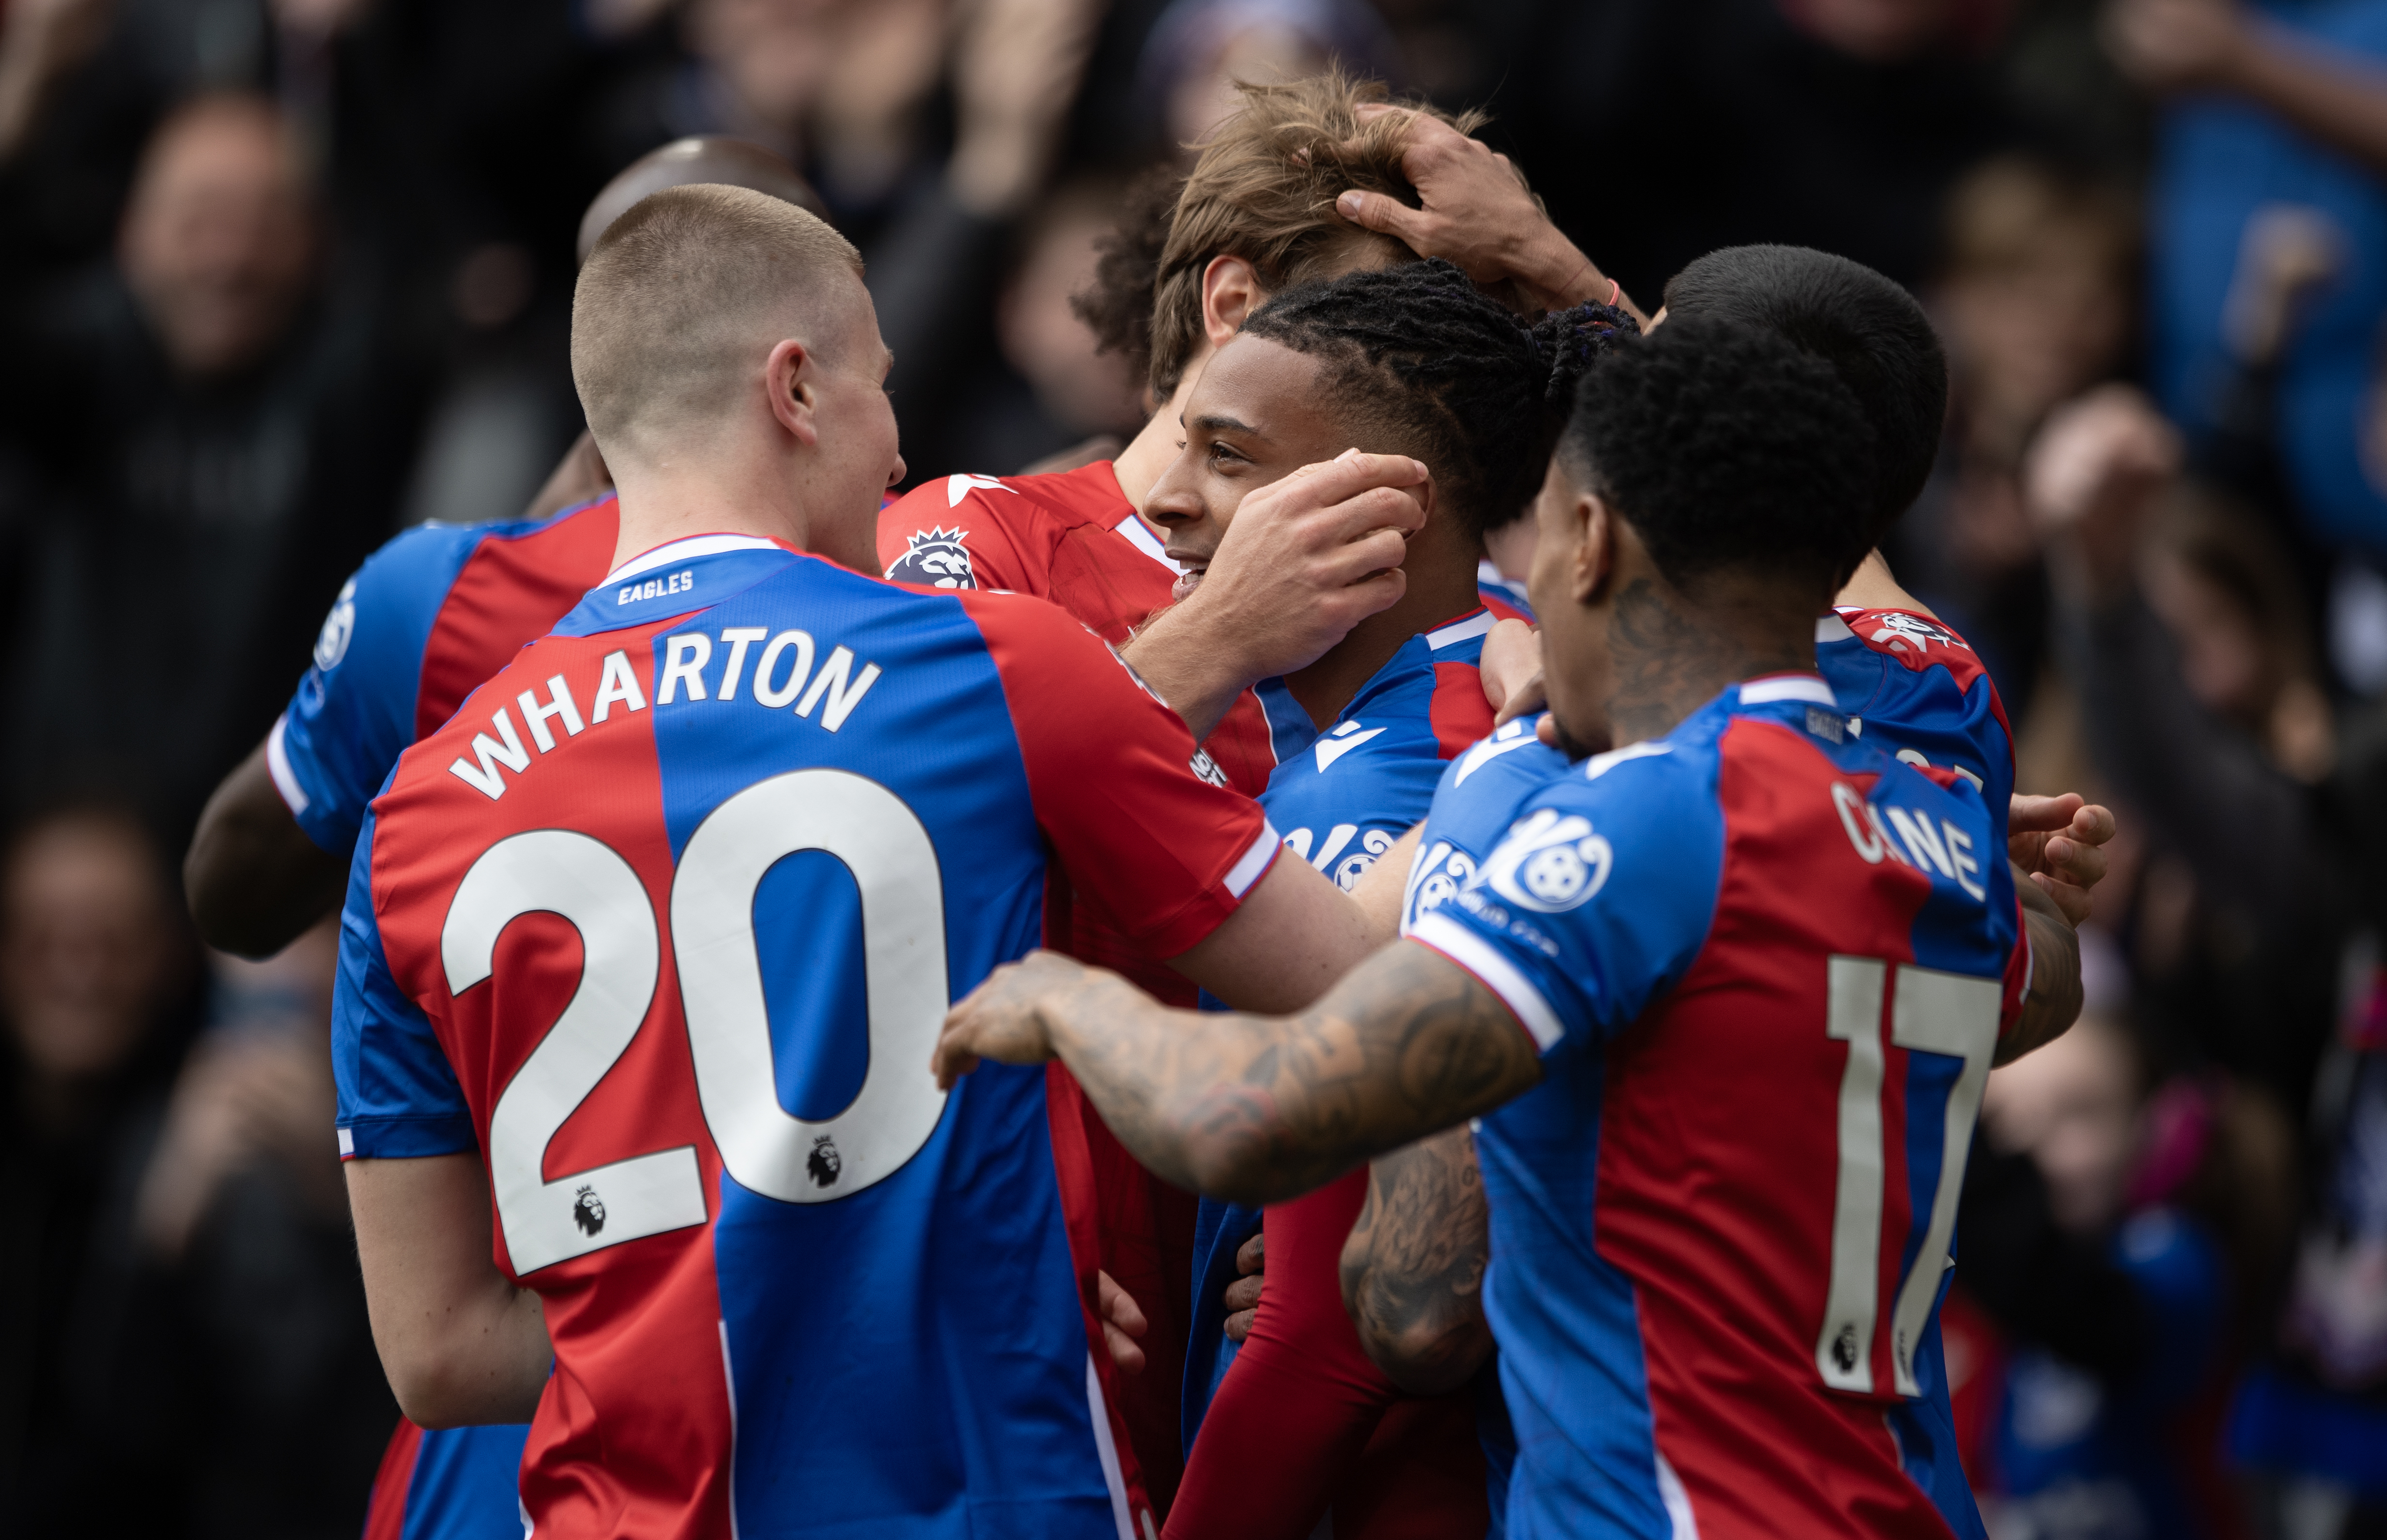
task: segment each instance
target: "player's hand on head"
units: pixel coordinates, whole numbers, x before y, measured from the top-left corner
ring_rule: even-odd
[[[1331,461],[1307,466],[1244,497],[1200,585],[1182,608],[1202,612],[1204,632],[1237,658],[1244,683],[1291,673],[1314,662],[1361,621],[1395,604],[1405,592],[1406,578],[1400,568],[1408,536],[1423,526],[1430,475],[1424,464],[1403,455],[1370,454],[1353,449]]]
[[[1044,1062],[1055,1056],[1049,1029],[1039,1007],[1049,994],[1084,978],[1087,970],[1080,965],[1055,953],[1038,950],[1020,962],[1000,966],[948,1013],[930,1067],[941,1089],[948,1090],[983,1058],[1017,1066]]]
[[[1586,258],[1558,231],[1509,158],[1434,117],[1388,104],[1370,104],[1357,109],[1363,123],[1392,116],[1406,119],[1402,170],[1420,196],[1417,208],[1383,194],[1352,188],[1337,197],[1337,212],[1348,221],[1399,239],[1421,256],[1449,259],[1481,285],[1514,280],[1545,309],[1609,297],[1613,290]]]
[[[1105,1271],[1097,1270],[1098,1309],[1107,1350],[1116,1367],[1127,1373],[1140,1373],[1145,1365],[1146,1357],[1139,1340],[1148,1332],[1148,1320],[1134,1298]]]
[[[1539,632],[1522,620],[1506,619],[1497,622],[1484,639],[1478,669],[1487,702],[1496,709],[1496,726],[1541,707],[1546,701]]]
[[[1246,1340],[1255,1319],[1265,1283],[1265,1231],[1252,1235],[1237,1251],[1234,1260],[1240,1276],[1222,1292],[1222,1303],[1227,1313],[1223,1332],[1228,1340],[1239,1344]]]
[[[2092,890],[2109,869],[2105,847],[2115,836],[2116,823],[2110,810],[2072,792],[2052,797],[2017,794],[2012,796],[2009,818],[2009,853],[2014,866],[2052,898],[2075,928],[2090,918]]]

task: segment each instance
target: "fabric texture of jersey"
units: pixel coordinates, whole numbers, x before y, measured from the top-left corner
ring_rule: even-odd
[[[557,1360],[524,1458],[523,1502],[546,1535],[1134,1534],[1144,1517],[1118,1464],[1097,1324],[1082,1139],[1047,1106],[1047,1071],[987,1065],[941,1093],[927,1067],[947,1002],[1033,945],[1075,893],[1100,904],[1156,954],[1175,954],[1210,932],[1264,872],[1278,845],[1253,802],[1196,777],[1183,726],[1072,620],[1012,596],[903,591],[760,539],[718,535],[674,542],[619,570],[402,760],[368,819],[350,882],[333,1030],[344,1153],[375,1158],[482,1149],[490,1169],[500,1267],[542,1294]]]
[[[1169,1537],[1308,1535],[1330,1506],[1336,1535],[1481,1535],[1485,1524],[1483,1472],[1469,1391],[1422,1401],[1406,1396],[1368,1358],[1343,1308],[1338,1274],[1340,1246],[1367,1192],[1364,1168],[1301,1199],[1265,1211],[1204,1199],[1198,1239],[1194,1319],[1185,1380],[1186,1479],[1166,1529]],[[1407,640],[1322,732],[1280,679],[1257,691],[1269,716],[1278,766],[1261,802],[1287,849],[1348,890],[1427,812],[1446,761],[1490,730],[1492,714],[1476,665],[1494,617],[1479,609]],[[1234,1254],[1265,1223],[1269,1281],[1249,1338],[1239,1349],[1224,1338],[1219,1295],[1236,1276]]]
[[[367,806],[407,746],[444,723],[471,692],[573,607],[611,564],[618,532],[618,502],[611,496],[545,519],[486,525],[421,524],[389,540],[343,586],[319,637],[310,666],[268,739],[268,768],[299,827],[322,849],[345,857],[352,848]]]
[[[1524,582],[1509,578],[1488,559],[1478,563],[1478,587],[1480,600],[1496,619],[1515,619],[1533,624],[1534,618]]]
[[[521,1423],[427,1431],[402,1418],[385,1452],[369,1497],[362,1540],[523,1540],[522,1508],[516,1494],[516,1480],[528,1427]]]
[[[1505,1000],[1543,1053],[1544,1082],[1475,1125],[1493,1230],[1485,1297],[1517,1449],[1505,1522],[1509,1535],[1917,1535],[1981,1534],[1957,1458],[1933,1318],[1942,1288],[1964,1159],[1992,1051],[2019,1011],[2028,968],[2015,906],[1990,894],[1987,870],[2003,856],[1979,792],[1951,771],[1915,769],[1852,734],[1819,676],[1784,675],[1734,686],[1664,738],[1568,765],[1519,733],[1463,754],[1445,776],[1410,881],[1408,934],[1451,957]],[[1452,854],[1481,851],[1471,873],[1453,877]]]
[[[1110,461],[1063,473],[1011,477],[953,475],[925,483],[882,511],[878,529],[880,560],[891,579],[942,589],[1006,590],[1046,598],[1117,647],[1169,600],[1179,569],[1122,494]],[[1118,1407],[1131,1433],[1125,1462],[1140,1471],[1163,1512],[1173,1498],[1181,1466],[1180,1378],[1190,1321],[1199,1315],[1188,1288],[1195,1234],[1194,1199],[1146,1173],[1118,1141],[1065,1068],[1055,1078],[1053,1094],[1078,1114],[1099,1207],[1098,1243],[1103,1267],[1144,1310],[1147,1370],[1121,1382]],[[1196,992],[1181,976],[1139,953],[1098,910],[1081,905],[1055,944],[1072,955],[1118,971],[1167,1004],[1191,1006]],[[1231,785],[1255,797],[1266,788],[1274,763],[1269,724],[1248,693],[1231,708],[1205,747]]]

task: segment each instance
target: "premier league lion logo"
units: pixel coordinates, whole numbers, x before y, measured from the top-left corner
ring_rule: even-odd
[[[594,1192],[592,1187],[584,1185],[577,1189],[572,1213],[575,1222],[586,1234],[593,1236],[601,1231],[606,1220],[606,1211],[602,1201]]]
[[[823,1135],[815,1138],[807,1161],[807,1171],[817,1186],[826,1188],[837,1182],[841,1171],[841,1157],[830,1136]]]
[[[886,572],[887,580],[947,589],[974,589],[976,586],[969,550],[964,544],[964,530],[934,528],[907,536],[907,551]]]

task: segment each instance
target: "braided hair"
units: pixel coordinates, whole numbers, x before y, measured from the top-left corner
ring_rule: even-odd
[[[1335,407],[1378,427],[1432,471],[1444,505],[1478,538],[1522,515],[1542,483],[1548,458],[1572,406],[1576,383],[1595,358],[1618,338],[1638,335],[1637,324],[1622,309],[1589,303],[1526,322],[1478,290],[1459,268],[1439,259],[1379,271],[1358,271],[1286,290],[1249,317],[1243,331],[1321,360],[1321,385]]]

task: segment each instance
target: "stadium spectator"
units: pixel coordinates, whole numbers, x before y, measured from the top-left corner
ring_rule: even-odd
[[[2137,1038],[2110,1016],[2090,1014],[2056,1043],[1990,1077],[1982,1112],[1983,1144],[1968,1169],[1957,1281],[1997,1325],[1966,1344],[1980,1373],[1967,1391],[1987,1402],[1984,1437],[1967,1451],[1968,1468],[1995,1533],[2223,1535],[2242,1533],[2245,1515],[2216,1469],[2222,1405],[2283,1249],[2292,1207],[2290,1138],[2269,1103],[2210,1074],[2156,1078]]]
[[[0,1063],[7,1100],[0,1124],[0,1186],[12,1208],[11,1241],[0,1253],[0,1506],[14,1534],[163,1534],[180,1530],[180,1436],[173,1397],[175,1346],[161,1317],[159,1282],[134,1238],[135,1196],[162,1118],[166,1084],[183,1034],[177,1014],[191,968],[155,848],[137,820],[118,810],[93,808],[43,817],[18,835],[0,867],[0,1005],[7,1026]],[[125,1481],[132,1469],[146,1470],[148,1480]]]
[[[31,472],[36,505],[17,581],[15,649],[25,688],[8,768],[20,798],[65,779],[120,791],[179,839],[209,787],[267,724],[338,579],[385,530],[413,442],[414,389],[376,342],[376,322],[322,291],[320,227],[300,153],[274,107],[253,96],[205,96],[180,109],[155,135],[126,212],[117,263],[79,276],[63,293],[11,296],[15,363],[0,391],[0,431]]]
[[[2025,449],[2049,411],[2121,368],[2133,326],[2138,222],[2129,198],[2116,187],[2031,159],[2003,157],[1969,173],[1948,200],[1946,254],[1929,293],[1950,357],[1951,410],[1940,463],[1915,506],[1891,536],[1890,565],[1914,592],[1970,640],[1988,663],[2017,724],[2026,719],[2045,659],[2046,585],[2036,536],[2024,509],[2018,473]]]

